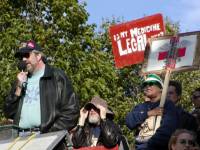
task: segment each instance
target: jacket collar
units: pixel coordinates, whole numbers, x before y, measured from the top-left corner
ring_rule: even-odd
[[[46,64],[45,65],[45,69],[43,77],[52,77],[53,75],[53,69],[50,65]]]

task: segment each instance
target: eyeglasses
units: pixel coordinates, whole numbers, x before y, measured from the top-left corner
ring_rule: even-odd
[[[159,83],[155,82],[147,82],[145,83],[144,83],[142,87],[145,88],[147,86],[159,86],[157,87],[161,88],[161,85]]]
[[[194,147],[196,145],[194,140],[180,139],[179,142],[180,144],[184,145],[188,144],[189,146],[193,146]]]

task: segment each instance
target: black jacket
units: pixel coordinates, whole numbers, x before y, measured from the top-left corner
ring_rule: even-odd
[[[40,94],[41,116],[41,124],[40,129],[42,133],[60,130],[66,129],[69,130],[73,128],[76,124],[79,116],[79,102],[74,93],[73,90],[71,83],[63,71],[52,67],[46,64],[45,69],[44,75],[40,79]],[[20,117],[22,105],[24,100],[20,98],[25,94],[25,89],[22,93],[21,96],[16,96],[15,93],[16,88],[16,84],[15,82],[8,96],[5,101],[4,108],[4,112],[6,117],[9,118],[14,119],[14,124],[18,125]]]
[[[179,117],[179,121],[178,121],[179,123],[179,127],[177,128],[191,130],[195,132],[197,131],[198,127],[198,125],[194,116],[186,111],[180,106],[176,106],[176,109]]]
[[[118,126],[111,120],[106,119],[108,120],[104,121],[101,121],[100,126],[100,135],[98,139],[97,145],[102,145],[108,148],[110,148],[114,147],[118,144],[120,143],[122,134]],[[72,136],[73,147],[76,148],[91,146],[91,141],[92,135],[91,131],[94,126],[93,126],[90,124],[86,123],[84,127],[78,126],[77,127],[75,131]]]

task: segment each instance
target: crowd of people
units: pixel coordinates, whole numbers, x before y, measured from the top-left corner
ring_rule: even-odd
[[[48,64],[42,48],[33,40],[24,42],[14,56],[20,61],[20,71],[16,76],[16,80],[12,85],[10,92],[5,101],[4,108],[4,112],[6,117],[13,120],[13,124],[18,125],[23,132],[31,130],[35,132],[44,133],[62,130],[68,130],[70,134],[71,140],[75,149],[86,147],[93,147],[101,145],[107,148],[112,148],[117,146],[121,150],[129,150],[129,145],[119,126],[114,121],[114,112],[109,107],[106,101],[99,96],[95,96],[79,110],[79,101],[73,89],[71,82],[63,71],[53,67]],[[144,102],[135,106],[125,117],[126,126],[131,130],[135,130],[135,150],[199,150],[200,140],[200,88],[195,89],[192,93],[191,99],[194,106],[193,112],[188,112],[182,108],[180,104],[182,92],[182,85],[177,81],[170,81],[164,107],[159,107],[163,88],[163,81],[157,74],[149,74],[142,84],[142,89],[144,96]],[[64,139],[53,149],[58,150],[62,150],[66,149],[66,140]],[[159,116],[162,118],[158,127],[154,126]]]
[[[164,107],[162,108],[159,107],[163,85],[161,78],[157,75],[153,74],[149,74],[143,84],[143,90],[145,98],[144,97],[145,101],[141,104],[136,105],[131,112],[128,113],[126,117],[126,124],[128,128],[138,130],[136,137],[136,150],[168,150],[166,149],[178,150],[191,149],[189,150],[199,149],[199,127],[200,125],[198,121],[199,113],[194,113],[198,111],[199,106],[197,103],[200,93],[197,88],[192,94],[192,101],[194,105],[194,109],[191,114],[185,110],[181,107],[180,103],[182,92],[182,88],[181,84],[177,81],[170,81],[168,87],[167,96]],[[155,119],[158,116],[163,116],[159,127],[155,131]],[[192,138],[193,144],[186,142],[177,142],[179,138],[185,141]],[[189,134],[190,134],[190,137],[184,135]]]

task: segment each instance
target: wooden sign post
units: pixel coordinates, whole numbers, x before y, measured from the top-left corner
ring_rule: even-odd
[[[165,76],[163,89],[162,91],[160,103],[159,107],[162,107],[163,109],[166,100],[166,96],[167,94],[168,88],[171,72],[175,67],[176,63],[177,56],[178,52],[178,47],[179,49],[178,45],[179,39],[178,41],[179,37],[177,36],[175,36],[171,38],[170,41],[171,48],[168,53],[166,60],[166,72]],[[154,133],[156,132],[157,128],[161,127],[160,126],[160,124],[162,117],[160,116],[156,116],[155,120]]]

